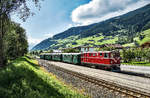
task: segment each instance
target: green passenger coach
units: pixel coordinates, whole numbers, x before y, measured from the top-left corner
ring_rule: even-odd
[[[52,60],[52,54],[50,53],[46,53],[45,56],[45,60]]]
[[[81,64],[81,60],[80,57],[81,59],[81,54],[79,53],[75,53],[77,54],[73,54],[73,64]]]
[[[45,59],[45,54],[42,53],[40,56],[40,59]]]
[[[62,56],[62,61],[67,63],[80,64],[81,62],[80,57],[80,53],[63,53]]]
[[[68,63],[76,64],[80,64],[81,62],[81,58],[80,60],[81,54],[82,53],[44,53],[40,55],[41,60],[42,59],[56,61],[62,61]]]
[[[57,61],[62,61],[62,54],[60,53],[52,53],[52,60]]]

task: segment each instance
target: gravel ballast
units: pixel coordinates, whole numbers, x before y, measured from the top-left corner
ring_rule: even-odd
[[[106,88],[101,87],[97,85],[90,83],[79,78],[69,74],[65,73],[64,72],[59,70],[59,69],[55,67],[56,66],[50,63],[47,63],[47,61],[43,61],[45,62],[38,60],[40,61],[39,64],[41,65],[50,72],[54,74],[60,79],[66,83],[70,85],[71,85],[79,90],[84,93],[84,94],[89,96],[93,98],[124,98],[124,96],[123,96],[118,93],[114,93],[113,91],[109,90]]]

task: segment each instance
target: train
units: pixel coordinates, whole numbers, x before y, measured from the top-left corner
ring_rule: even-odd
[[[101,51],[97,52],[92,52],[76,53],[44,53],[40,54],[40,59],[48,60],[53,61],[57,61],[61,62],[74,64],[76,65],[80,65],[92,67],[98,68],[106,70],[120,70],[120,62],[121,58],[120,57],[120,53],[117,51]]]

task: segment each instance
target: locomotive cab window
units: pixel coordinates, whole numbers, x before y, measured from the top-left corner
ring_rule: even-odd
[[[81,57],[84,57],[84,54],[81,54]]]
[[[92,56],[92,53],[89,53],[89,56]]]
[[[109,57],[109,54],[108,53],[104,53],[104,57],[107,58]]]
[[[93,53],[93,56],[96,56],[96,53]]]
[[[98,54],[101,56],[102,56],[102,53]]]

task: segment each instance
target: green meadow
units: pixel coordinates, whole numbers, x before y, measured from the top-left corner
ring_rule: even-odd
[[[74,89],[70,86],[67,85],[58,79],[57,80],[56,76],[48,72],[38,65],[36,60],[27,58],[28,57],[21,57],[9,63],[7,67],[6,65],[5,67],[0,69],[0,98],[85,98],[85,97],[87,98],[87,96],[85,96],[80,92],[78,90]]]

